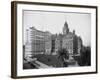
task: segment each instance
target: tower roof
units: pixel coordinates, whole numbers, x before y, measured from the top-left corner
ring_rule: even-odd
[[[68,26],[68,24],[66,20],[64,24],[64,29],[69,29]]]
[[[64,26],[66,26],[68,29],[68,24],[66,20]]]
[[[63,29],[63,34],[67,34],[69,31],[68,25],[67,21],[65,21]]]

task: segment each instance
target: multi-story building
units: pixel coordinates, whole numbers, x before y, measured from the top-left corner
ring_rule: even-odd
[[[70,30],[69,30],[67,22],[65,22],[63,29],[63,34],[61,34],[57,35],[56,39],[55,40],[55,49],[56,53],[60,48],[63,48],[67,50],[70,55],[72,55],[80,53],[82,42],[81,38],[79,37],[75,34],[75,30],[72,31],[74,32],[70,32]]]
[[[55,52],[57,53],[58,50],[62,48],[62,34],[60,34],[56,36],[55,41]]]
[[[78,54],[80,55],[82,47],[82,41],[81,37],[78,37]]]
[[[75,30],[72,31],[74,32],[70,32],[67,22],[65,22],[63,29],[63,34],[59,33],[61,34],[50,34],[52,33],[45,31],[47,32],[45,32],[35,29],[35,27],[30,27],[27,31],[27,38],[26,42],[27,41],[26,50],[28,50],[34,53],[35,54],[45,53],[46,54],[50,54],[54,53],[56,55],[59,49],[63,48],[67,50],[70,55],[73,55],[80,54],[80,53],[82,46],[82,41],[80,37],[75,34]]]
[[[63,28],[63,33],[62,44],[62,48],[65,48],[68,52],[69,54],[73,54],[73,53],[74,41],[73,43],[75,34],[69,31],[68,25],[66,21]]]
[[[48,43],[48,39],[50,39],[51,33],[47,32],[45,32],[35,29],[35,27],[31,27],[26,31],[28,31],[27,34],[28,38],[27,36],[27,43],[30,44],[30,50],[32,53],[36,54],[40,54],[41,52],[41,54],[45,52],[46,51],[48,50],[46,48],[45,50],[46,44],[47,43]],[[26,45],[26,49],[27,48],[29,45]],[[52,44],[49,44],[47,45],[51,47],[50,45]]]
[[[52,40],[50,35],[45,41],[45,49],[44,47],[45,51],[45,54],[51,54],[52,46]]]

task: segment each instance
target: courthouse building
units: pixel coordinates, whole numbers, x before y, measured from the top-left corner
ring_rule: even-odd
[[[70,55],[79,54],[80,54],[80,51],[82,47],[82,41],[80,37],[79,37],[75,34],[75,30],[72,31],[74,32],[70,32],[67,22],[65,22],[63,29],[63,34],[61,34],[57,35],[57,38],[55,40],[55,48],[56,46],[55,50],[56,52],[61,48],[63,48],[67,50]]]

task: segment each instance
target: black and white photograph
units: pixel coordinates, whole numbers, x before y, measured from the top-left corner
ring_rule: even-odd
[[[41,11],[37,11],[23,10],[23,52],[24,50],[23,55],[24,59],[23,64],[23,69],[36,69],[45,68],[49,68],[72,67],[87,66],[91,66],[91,15],[88,13],[78,13],[63,12]]]
[[[31,2],[25,2],[15,1],[13,2],[12,3],[12,51],[11,59],[12,73],[12,77],[15,78],[39,77],[54,76],[73,75],[86,74],[97,73],[97,6],[88,6],[80,5],[60,4],[45,3]]]

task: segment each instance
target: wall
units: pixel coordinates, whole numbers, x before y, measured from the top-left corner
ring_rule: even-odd
[[[11,7],[10,9],[11,5],[11,0],[0,0],[0,80],[15,80],[10,78],[11,62]],[[99,69],[99,73],[97,74],[80,75],[68,76],[52,77],[38,78],[34,78],[34,80],[100,80],[100,69]],[[50,2],[62,3],[66,4],[64,3],[71,4],[90,5],[98,5],[100,7],[100,1],[98,0],[32,0],[30,1],[35,1]],[[100,45],[100,37],[98,37],[98,48]],[[29,80],[33,80],[33,78],[29,78],[31,79],[27,79]],[[98,61],[98,64],[100,61],[100,58]],[[100,56],[100,55],[99,53],[98,56],[99,58]],[[99,66],[97,67],[100,67],[100,64],[97,65]],[[98,34],[100,34],[100,33],[98,30]],[[97,17],[100,19],[100,16]],[[98,53],[100,52],[100,50],[97,51],[99,51]],[[100,10],[100,8],[98,9]],[[100,11],[98,12],[100,13]],[[98,29],[99,30],[99,26]],[[22,80],[24,80],[23,78]]]

